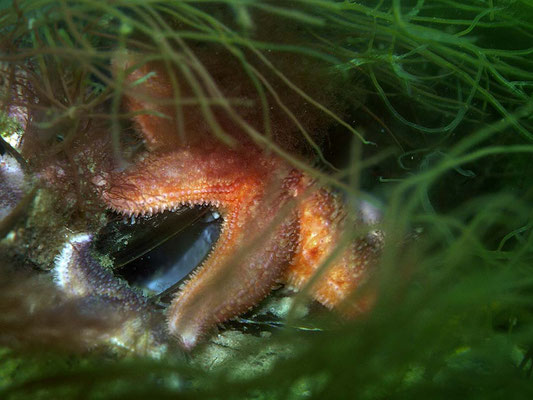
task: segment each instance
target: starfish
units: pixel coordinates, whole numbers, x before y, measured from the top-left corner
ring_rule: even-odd
[[[191,350],[218,324],[241,314],[260,302],[281,281],[301,291],[312,279],[311,291],[312,297],[329,308],[339,306],[365,280],[379,253],[381,241],[370,235],[353,240],[335,257],[335,251],[349,220],[343,203],[339,196],[321,186],[309,175],[300,171],[278,156],[235,134],[238,139],[231,145],[224,143],[199,126],[193,137],[180,138],[177,132],[178,121],[172,117],[173,109],[160,100],[171,99],[173,94],[170,78],[164,68],[156,63],[148,63],[126,75],[125,83],[136,90],[127,92],[123,101],[126,108],[135,115],[134,119],[148,149],[132,166],[124,170],[116,170],[100,178],[101,198],[110,210],[131,217],[148,216],[165,211],[201,205],[217,210],[223,220],[220,236],[207,258],[178,290],[167,312],[167,329],[184,350]],[[116,297],[134,304],[136,309],[142,310],[145,304],[139,296],[115,281],[109,273],[93,273],[99,266],[93,261],[88,261],[87,238],[73,240],[67,250],[78,249],[77,254],[85,254],[85,259],[79,257],[56,268],[57,281],[69,292]],[[366,307],[363,301],[351,305],[349,313],[357,312]],[[114,67],[129,71],[134,61],[130,60]],[[329,257],[331,261],[325,271],[318,269]],[[321,274],[320,278],[314,277],[318,270]]]

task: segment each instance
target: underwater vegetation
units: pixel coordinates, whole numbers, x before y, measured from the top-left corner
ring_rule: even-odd
[[[0,1],[0,399],[113,398],[364,398],[531,398],[533,394],[533,5],[532,1],[354,1],[304,0],[79,1]],[[144,114],[165,120],[161,109],[175,116],[177,135],[187,141],[199,130],[230,146],[242,139],[304,172],[342,197],[348,211],[369,205],[385,238],[379,261],[367,285],[352,295],[357,299],[369,290],[376,294],[371,309],[351,320],[310,301],[310,287],[296,294],[282,287],[248,313],[223,325],[201,346],[187,355],[172,346],[150,358],[151,330],[164,326],[162,319],[175,281],[158,290],[145,284],[138,261],[164,241],[195,242],[185,233],[191,223],[204,238],[217,221],[203,209],[139,221],[132,227],[106,210],[99,199],[99,175],[115,166],[125,171],[150,142],[132,121]],[[55,287],[52,277],[55,258],[73,231],[95,234],[99,264],[106,265],[153,300],[149,323],[97,299],[69,299]],[[123,106],[123,97],[151,81],[150,71],[131,84],[119,66],[132,51],[170,71],[172,100],[146,97],[160,108],[134,111]],[[355,225],[337,243],[340,252],[348,240],[369,230]],[[131,346],[122,339],[133,332],[138,341]],[[317,270],[326,274],[330,263],[326,259]]]

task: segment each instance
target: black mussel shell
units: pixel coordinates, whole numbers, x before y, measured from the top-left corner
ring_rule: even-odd
[[[205,208],[186,208],[173,212],[169,211],[148,217],[126,218],[119,219],[117,215],[112,216],[111,221],[98,234],[94,244],[95,249],[101,254],[107,254],[114,262],[115,274],[128,281],[131,285],[140,289],[148,295],[159,297],[162,302],[168,302],[171,295],[181,283],[205,258],[218,238],[220,227],[218,215],[212,213],[209,209]]]

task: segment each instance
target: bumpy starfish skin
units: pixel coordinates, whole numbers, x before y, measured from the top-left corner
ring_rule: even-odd
[[[311,195],[300,203],[299,209],[300,233],[300,245],[286,273],[286,282],[298,289],[302,289],[317,273],[325,275],[312,287],[313,297],[324,305],[330,308],[337,306],[350,294],[368,278],[368,267],[376,262],[382,245],[381,233],[373,232],[363,237],[351,241],[347,249],[338,256],[334,258],[325,271],[318,270],[339,244],[346,221],[346,214],[341,199],[324,188],[315,188]],[[351,315],[367,308],[372,299],[368,297],[355,303],[347,303],[344,312]],[[357,222],[363,224],[361,217]]]
[[[266,156],[255,148],[246,146],[237,150],[211,143],[204,146],[183,146],[180,150],[152,152],[130,170],[115,174],[109,179],[112,183],[103,196],[111,209],[129,215],[148,215],[185,206],[207,205],[219,210],[224,221],[221,235],[208,259],[182,288],[173,301],[168,313],[168,324],[170,332],[177,337],[184,348],[191,349],[212,326],[242,313],[265,297],[276,283],[285,281],[297,288],[303,288],[320,265],[336,246],[341,234],[342,225],[346,216],[340,200],[325,189],[315,187],[310,178],[289,167],[286,163],[272,156]],[[338,257],[313,289],[314,298],[329,307],[337,305],[360,283],[369,264],[374,261],[378,249],[365,239],[359,239]]]
[[[275,159],[261,156],[258,151],[251,148],[238,152],[221,146],[207,147],[186,146],[178,151],[152,153],[129,171],[111,176],[112,185],[102,196],[112,209],[130,215],[144,215],[185,206],[208,205],[218,209],[224,221],[219,239],[209,258],[193,277],[183,287],[174,300],[168,313],[168,322],[171,333],[177,337],[184,348],[191,349],[207,328],[243,312],[266,296],[294,257],[299,238],[299,224],[293,210],[288,209],[286,216],[279,221],[275,221],[283,205],[291,198],[290,190],[299,180],[290,173],[279,182],[277,174],[288,170]],[[261,240],[260,247],[247,252],[245,246],[257,247],[256,240]],[[271,197],[265,192],[270,185],[276,195]],[[243,254],[237,254],[243,248]]]

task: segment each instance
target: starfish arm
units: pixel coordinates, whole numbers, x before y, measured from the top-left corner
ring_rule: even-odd
[[[252,149],[248,152],[239,152],[226,148],[206,145],[205,148],[188,146],[169,152],[151,152],[127,171],[114,173],[101,185],[105,187],[102,197],[110,209],[126,215],[148,215],[185,206],[208,205],[218,208],[223,208],[235,201],[245,201],[243,196],[250,197],[259,196],[261,188],[267,177],[267,171],[274,168],[273,161],[265,159]]]
[[[251,218],[247,218],[247,222],[235,223],[233,213],[225,215],[226,221],[222,235],[211,255],[192,278],[182,288],[175,298],[168,313],[168,324],[170,332],[178,339],[182,347],[188,350],[192,349],[205,334],[215,325],[245,312],[263,299],[280,280],[291,260],[297,247],[299,227],[297,218],[289,217],[281,224],[276,223],[269,226],[259,225]],[[240,225],[239,228],[228,229],[230,224]],[[261,215],[261,221],[265,222],[265,215]]]
[[[172,85],[168,75],[171,71],[165,68],[164,64],[144,61],[140,55],[130,52],[124,52],[121,56],[113,58],[113,68],[115,77],[125,84],[123,89],[125,93],[124,102],[127,109],[134,114],[133,118],[142,132],[147,147],[152,150],[159,148],[179,145],[179,138],[177,133],[176,112],[176,107],[168,101],[174,97]]]
[[[312,191],[310,196],[302,200],[299,207],[300,221],[300,245],[286,273],[286,280],[288,284],[299,290],[303,289],[318,272],[320,276],[310,289],[313,298],[328,308],[343,306],[343,311],[352,315],[360,312],[368,307],[370,299],[364,298],[354,304],[341,304],[350,295],[367,280],[371,273],[372,267],[376,263],[382,244],[380,239],[371,234],[353,241],[335,257],[329,260],[329,264],[322,266],[339,246],[346,223],[346,213],[343,202],[335,195],[323,188]]]

